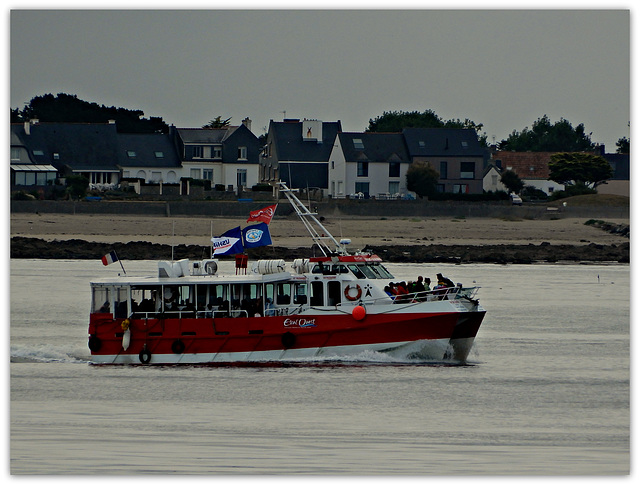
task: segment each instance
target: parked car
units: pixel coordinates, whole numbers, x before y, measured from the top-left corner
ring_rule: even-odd
[[[523,202],[519,195],[513,194],[511,194],[511,199],[512,205],[515,205],[522,206]]]

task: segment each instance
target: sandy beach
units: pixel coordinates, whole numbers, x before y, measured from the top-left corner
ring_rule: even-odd
[[[368,218],[348,217],[339,219],[329,218],[323,221],[325,228],[337,238],[350,238],[354,249],[363,248],[368,245],[380,246],[427,245],[496,245],[505,244],[522,245],[548,243],[555,245],[609,245],[629,242],[629,238],[607,232],[586,224],[587,218],[567,218],[530,220],[520,219],[468,218],[464,219],[446,218]],[[11,213],[11,237],[18,236],[42,239],[46,241],[79,239],[89,242],[112,243],[145,242],[175,245],[208,245],[209,238],[237,226],[248,226],[245,219],[181,217],[160,217],[107,215]],[[295,215],[287,218],[274,218],[270,225],[273,244],[289,248],[306,247],[310,245],[310,240],[305,228]],[[629,219],[606,219],[611,223],[629,225]]]

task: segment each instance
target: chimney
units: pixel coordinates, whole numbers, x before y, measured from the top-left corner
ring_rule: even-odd
[[[30,135],[30,128],[32,125],[36,125],[39,123],[39,119],[31,119],[27,122],[24,122],[24,128],[26,135]]]
[[[251,132],[251,126],[252,122],[250,118],[246,117],[246,118],[242,120],[242,124],[248,128]]]

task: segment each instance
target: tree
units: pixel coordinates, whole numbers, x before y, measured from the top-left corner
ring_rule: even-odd
[[[407,186],[408,190],[415,192],[420,198],[435,195],[437,188],[437,182],[439,178],[439,174],[429,163],[422,161],[418,161],[412,163],[408,169],[406,175]]]
[[[601,156],[585,153],[569,153],[565,152],[553,154],[549,165],[550,174],[549,179],[561,184],[568,186],[575,185],[580,185],[594,189],[599,185],[604,183],[613,176],[613,170],[610,164]]]
[[[231,117],[224,120],[221,119],[221,116],[217,116],[215,119],[211,120],[209,124],[203,126],[202,128],[207,129],[215,129],[226,128],[230,126],[230,123]]]
[[[160,117],[143,118],[144,112],[140,110],[130,110],[122,108],[108,107],[91,102],[81,100],[75,95],[60,93],[55,96],[49,94],[34,97],[22,110],[12,109],[11,116],[11,122],[22,122],[37,119],[43,122],[74,123],[106,123],[110,120],[115,120],[118,133],[168,133],[168,126]]]
[[[520,152],[530,151],[535,152],[572,152],[591,151],[595,150],[595,144],[591,142],[590,135],[585,133],[584,125],[580,124],[574,128],[568,121],[564,119],[552,124],[548,117],[545,115],[532,124],[532,129],[525,128],[520,134],[514,130],[510,136],[499,144],[500,150],[506,150]]]
[[[618,139],[616,143],[616,153],[621,154],[629,154],[630,152],[630,140],[625,137]]]
[[[66,177],[67,191],[72,198],[76,198],[80,199],[86,196],[88,185],[89,187],[89,180],[87,177],[80,175],[70,175]]]
[[[414,111],[408,112],[401,111],[385,112],[374,119],[370,119],[368,127],[366,129],[367,132],[378,132],[397,133],[406,128],[470,128],[475,130],[478,134],[481,143],[486,147],[487,138],[486,134],[480,135],[483,125],[474,122],[468,119],[462,121],[459,119],[444,120],[431,110],[426,110],[423,112]]]
[[[503,173],[500,180],[503,185],[508,189],[509,193],[519,194],[524,187],[524,183],[514,171],[510,170],[503,171]]]

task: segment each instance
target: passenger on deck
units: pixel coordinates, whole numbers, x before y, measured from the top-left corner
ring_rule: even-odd
[[[455,284],[449,279],[445,277],[440,273],[437,274],[438,283],[439,285],[443,285],[447,288],[455,287]]]
[[[101,313],[109,313],[110,311],[110,304],[107,300],[99,310],[98,312]]]
[[[266,301],[265,310],[265,316],[271,316],[275,315],[275,311],[272,299],[267,297]]]

